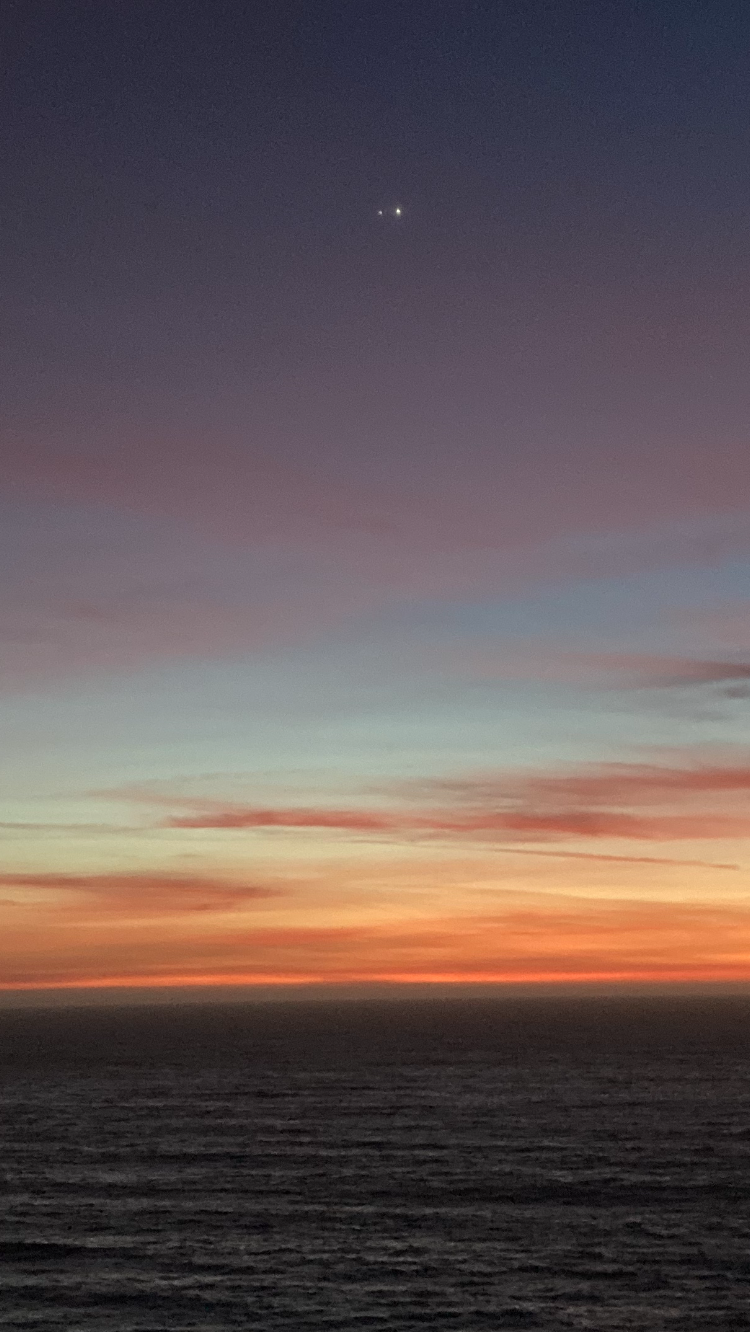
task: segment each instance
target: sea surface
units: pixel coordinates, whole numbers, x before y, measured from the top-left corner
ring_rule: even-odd
[[[487,1329],[712,1332],[750,1330],[750,1000],[739,998],[394,1001],[0,1012],[0,1328],[32,1332],[218,1332],[227,1329],[409,1332],[418,1328],[471,1332]]]

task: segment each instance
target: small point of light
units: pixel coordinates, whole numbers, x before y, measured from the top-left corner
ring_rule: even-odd
[[[400,216],[402,211],[400,207],[396,207],[394,211],[396,216]]]

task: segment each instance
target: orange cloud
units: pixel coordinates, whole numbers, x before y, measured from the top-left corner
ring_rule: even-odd
[[[24,891],[16,904],[28,902],[28,893],[61,894],[73,900],[88,899],[87,911],[91,911],[91,899],[95,898],[97,916],[109,913],[119,915],[137,914],[138,918],[154,915],[179,915],[198,912],[222,912],[242,909],[254,901],[270,899],[283,895],[281,889],[266,885],[234,883],[208,877],[150,873],[72,874],[50,873],[0,874],[0,889]],[[15,904],[12,898],[6,904]]]

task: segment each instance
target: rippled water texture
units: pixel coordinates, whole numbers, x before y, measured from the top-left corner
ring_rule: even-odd
[[[0,1228],[1,1328],[74,1332],[246,1329],[546,1329],[670,1329],[700,1332],[750,1328],[750,1170],[749,1001],[735,1000],[438,1001],[0,1013],[3,1197]]]

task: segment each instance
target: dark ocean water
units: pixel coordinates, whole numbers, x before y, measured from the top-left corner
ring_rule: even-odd
[[[450,1001],[6,1012],[0,1014],[1,1102],[0,1327],[39,1332],[216,1332],[220,1329],[460,1330],[489,1329],[695,1330],[750,1329],[750,1001],[729,999]]]

